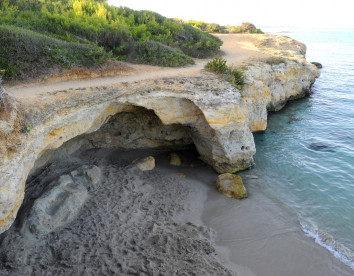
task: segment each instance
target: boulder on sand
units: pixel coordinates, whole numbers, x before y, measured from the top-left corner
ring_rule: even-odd
[[[71,221],[77,216],[81,208],[84,204],[88,196],[87,190],[83,184],[74,180],[70,175],[62,175],[56,182],[53,188],[44,193],[42,196],[35,201],[25,224],[33,234],[46,234]]]
[[[180,157],[177,153],[170,153],[169,157],[170,159],[169,165],[170,163],[170,165],[179,166],[182,164],[182,161]]]
[[[137,167],[142,171],[144,171],[153,170],[155,167],[155,161],[154,157],[150,156],[147,157],[133,161],[133,164]]]
[[[227,197],[239,199],[247,198],[248,196],[247,191],[243,184],[242,179],[239,175],[238,175],[227,173],[218,176],[216,184],[218,189],[221,193]]]
[[[33,234],[38,235],[47,234],[62,226],[67,224],[78,216],[82,207],[85,203],[88,197],[88,189],[90,185],[94,187],[99,183],[101,175],[101,169],[95,165],[91,166],[84,165],[69,173],[70,174],[63,175],[49,184],[47,188],[39,198],[35,200],[29,211],[28,215],[24,220],[23,231],[29,230]]]

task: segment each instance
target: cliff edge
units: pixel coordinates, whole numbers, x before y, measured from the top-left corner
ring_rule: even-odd
[[[275,111],[280,109],[290,100],[305,96],[319,74],[319,69],[305,60],[306,45],[289,38],[267,35],[218,35],[224,42],[222,49],[228,62],[243,67],[246,83],[240,90],[218,76],[203,69],[205,61],[197,60],[195,66],[176,69],[163,69],[156,67],[131,65],[133,73],[113,79],[106,78],[52,83],[36,83],[29,85],[22,85],[8,88],[9,94],[6,98],[7,107],[6,112],[2,107],[0,114],[0,233],[8,229],[14,220],[24,197],[26,179],[35,169],[44,165],[54,151],[59,148],[69,154],[83,148],[108,148],[127,149],[150,148],[183,148],[194,144],[200,155],[201,159],[210,165],[218,172],[236,172],[250,167],[253,163],[253,156],[256,151],[252,132],[265,130],[267,125],[267,114],[269,110]],[[147,68],[148,72],[142,73],[143,68]]]

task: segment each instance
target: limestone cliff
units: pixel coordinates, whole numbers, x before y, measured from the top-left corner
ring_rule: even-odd
[[[23,200],[26,180],[31,170],[44,164],[50,156],[50,150],[56,149],[64,145],[62,149],[70,153],[82,147],[106,147],[130,149],[154,147],[183,147],[194,143],[202,160],[209,164],[219,173],[239,171],[252,165],[254,155],[256,151],[252,132],[266,129],[268,110],[279,110],[289,100],[304,96],[319,75],[318,69],[304,59],[305,45],[286,38],[283,39],[293,45],[283,50],[283,44],[269,46],[270,36],[265,36],[269,41],[258,46],[266,52],[269,47],[286,57],[286,62],[272,65],[261,60],[255,61],[247,66],[245,73],[247,83],[241,91],[214,74],[203,70],[191,76],[175,77],[119,83],[108,86],[94,87],[44,93],[31,98],[21,100],[8,97],[8,112],[1,109],[0,134],[0,233],[9,228],[12,223]],[[27,125],[32,127],[28,133],[19,130]]]

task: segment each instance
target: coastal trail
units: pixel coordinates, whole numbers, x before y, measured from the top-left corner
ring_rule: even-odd
[[[69,78],[54,78],[54,81],[45,81],[41,80],[33,82],[17,84],[17,85],[6,87],[7,92],[17,98],[31,98],[43,93],[73,89],[101,86],[108,86],[118,83],[127,82],[183,76],[189,76],[197,74],[204,69],[205,64],[211,59],[195,59],[195,64],[191,66],[176,68],[145,65],[137,64],[125,63],[129,69],[119,73],[119,75],[108,77],[87,78],[74,80]],[[250,58],[260,58],[266,55],[259,51],[256,45],[259,40],[259,36],[243,34],[216,34],[223,42],[221,49],[223,56],[227,61],[229,65],[240,65]]]

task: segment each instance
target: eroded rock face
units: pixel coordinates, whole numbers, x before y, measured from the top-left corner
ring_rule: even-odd
[[[319,77],[319,72],[314,65],[308,63],[302,58],[293,59],[286,60],[286,63],[281,63],[277,65],[271,65],[266,63],[256,64],[249,67],[245,74],[247,79],[247,83],[241,92],[243,102],[247,105],[249,126],[251,132],[265,130],[267,125],[267,115],[268,111],[277,111],[284,107],[287,101],[297,99],[305,96],[310,93],[310,88],[316,78]]]
[[[195,76],[152,80],[144,80],[128,83],[118,83],[108,87],[97,87],[42,94],[31,100],[24,99],[16,104],[16,110],[9,118],[5,116],[0,125],[0,139],[6,142],[6,147],[1,147],[0,170],[0,233],[10,227],[23,200],[26,179],[38,158],[45,156],[48,150],[55,149],[74,138],[79,142],[72,145],[67,153],[73,152],[85,144],[91,147],[112,147],[123,144],[125,148],[143,148],[194,144],[200,154],[200,158],[220,173],[240,171],[252,165],[254,155],[256,151],[252,131],[265,130],[267,122],[267,110],[278,110],[288,101],[305,95],[319,74],[317,68],[304,59],[305,45],[293,43],[292,58],[278,65],[270,65],[261,61],[249,66],[245,72],[247,83],[241,91],[214,74],[202,71]],[[34,126],[29,133],[22,133],[18,130],[19,120],[22,126]],[[13,136],[8,139],[9,132]],[[80,140],[78,136],[86,136]]]
[[[194,143],[185,129],[181,125],[171,124],[165,126],[152,110],[148,110],[140,107],[132,107],[130,112],[123,112],[115,115],[97,131],[86,135],[81,138],[88,140],[91,145],[95,148],[133,149],[164,147],[181,147]]]

